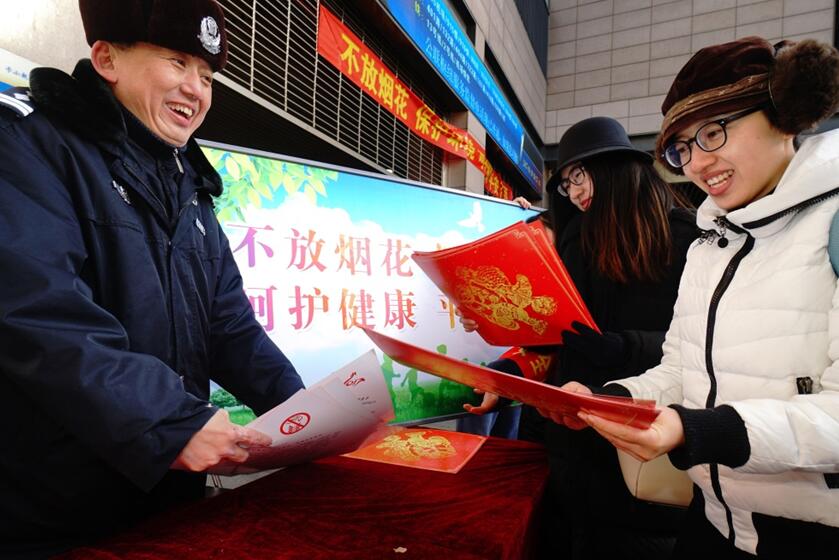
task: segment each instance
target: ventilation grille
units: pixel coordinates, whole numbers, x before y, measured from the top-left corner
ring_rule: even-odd
[[[317,32],[319,0],[219,0],[225,11],[229,43],[228,63],[224,71],[225,76],[327,136],[400,177],[438,185],[442,183],[443,151],[413,133],[400,121],[328,63],[317,55]],[[324,0],[323,4],[363,40],[368,47],[384,61],[397,76],[433,109],[435,104],[415,86],[414,82],[365,30],[338,0]]]

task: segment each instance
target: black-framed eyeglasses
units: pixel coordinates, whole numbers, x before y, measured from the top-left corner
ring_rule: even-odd
[[[586,174],[585,168],[579,164],[571,168],[567,178],[561,178],[557,185],[557,191],[561,196],[569,197],[568,190],[571,184],[577,185],[578,186],[583,184]]]
[[[736,120],[763,109],[763,105],[759,105],[720,119],[706,123],[699,128],[693,138],[686,140],[678,140],[671,143],[664,148],[664,156],[668,164],[676,168],[680,168],[688,164],[691,159],[691,144],[695,144],[705,152],[711,152],[719,149],[724,146],[727,140],[726,126]]]

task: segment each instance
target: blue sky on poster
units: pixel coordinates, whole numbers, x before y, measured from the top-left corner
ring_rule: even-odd
[[[457,230],[464,235],[464,239],[473,239],[505,227],[517,219],[524,219],[533,213],[525,212],[515,204],[504,201],[493,201],[432,188],[416,186],[347,172],[340,172],[340,188],[330,187],[327,197],[318,198],[318,206],[343,209],[356,220],[371,220],[377,223],[386,231],[408,233],[415,231],[440,238]],[[286,202],[284,197],[278,196],[272,201],[263,203],[265,208],[275,207]],[[476,205],[480,209],[476,220],[475,211]]]

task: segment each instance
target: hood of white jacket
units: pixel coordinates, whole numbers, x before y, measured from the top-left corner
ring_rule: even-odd
[[[775,190],[770,194],[749,204],[742,208],[729,212],[718,207],[710,196],[701,204],[697,212],[697,225],[704,230],[713,230],[719,232],[720,228],[714,220],[725,215],[726,220],[730,223],[748,230],[753,237],[765,237],[779,231],[796,212],[792,211],[785,215],[774,219],[777,215],[800,206],[806,206],[808,201],[817,201],[822,195],[839,194],[839,128],[807,138],[802,144],[782,176]]]

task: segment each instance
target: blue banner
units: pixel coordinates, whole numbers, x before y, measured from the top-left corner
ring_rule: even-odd
[[[386,0],[387,8],[405,32],[441,75],[470,111],[475,114],[488,133],[515,165],[537,193],[542,193],[542,158],[535,149],[525,150],[525,146],[536,148],[512,108],[443,0]]]

